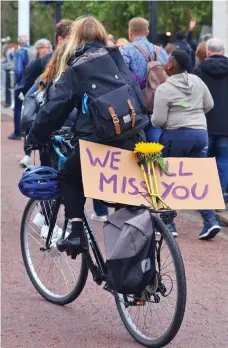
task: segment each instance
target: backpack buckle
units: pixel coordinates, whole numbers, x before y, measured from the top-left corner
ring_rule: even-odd
[[[116,133],[117,134],[121,134],[121,130],[119,122],[119,119],[113,108],[114,107],[109,107],[109,111],[112,118],[113,123],[115,127]]]
[[[131,102],[131,100],[127,100],[130,110],[131,117],[132,123],[132,128],[134,128],[136,120],[136,113],[133,106]]]

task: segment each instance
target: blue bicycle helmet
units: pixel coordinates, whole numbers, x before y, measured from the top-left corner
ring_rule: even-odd
[[[19,188],[22,194],[26,196],[35,200],[49,200],[55,197],[60,194],[60,183],[57,178],[58,172],[54,169],[50,167],[44,166],[31,166],[26,169],[18,185]]]

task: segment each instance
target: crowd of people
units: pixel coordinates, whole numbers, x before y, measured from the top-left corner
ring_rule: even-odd
[[[25,141],[25,155],[20,164],[26,166],[30,164],[30,152],[27,148],[29,142],[41,144],[47,142],[52,132],[69,120],[67,116],[73,117],[73,132],[77,137],[100,143],[106,143],[97,136],[94,123],[85,118],[86,113],[94,113],[89,108],[87,90],[91,81],[97,80],[97,71],[106,78],[113,69],[114,81],[127,77],[136,96],[137,113],[130,105],[131,113],[140,119],[134,133],[120,142],[113,140],[112,145],[132,150],[135,143],[140,139],[159,142],[165,145],[163,156],[182,157],[201,157],[212,156],[216,158],[224,200],[227,202],[228,170],[228,59],[225,55],[224,45],[220,39],[214,38],[209,34],[203,37],[200,44],[193,40],[193,32],[197,22],[193,18],[190,22],[189,31],[186,36],[181,32],[177,32],[175,41],[165,47],[156,46],[147,39],[149,32],[149,23],[145,18],[136,17],[129,21],[128,39],[122,38],[115,41],[113,35],[107,33],[100,22],[90,16],[80,18],[75,21],[63,20],[56,26],[56,48],[53,54],[50,42],[43,38],[33,45],[36,53],[33,57],[26,36],[19,36],[18,41],[18,48],[15,54],[15,91],[14,130],[8,139],[21,140],[21,109],[24,98],[37,91],[42,100],[39,111]],[[73,153],[67,160],[61,173],[67,216],[72,220],[72,231],[67,241],[63,241],[61,246],[64,251],[70,243],[77,248],[84,247],[84,235],[82,225],[82,219],[85,201],[82,184],[80,162],[78,148],[76,145]],[[199,236],[200,239],[209,239],[214,237],[220,230],[214,211],[205,210],[201,212],[205,225]],[[106,221],[108,213],[107,209],[100,201],[94,201],[95,212],[91,218],[101,221]],[[170,231],[177,237],[176,227],[174,221],[169,226]],[[85,65],[77,63],[81,56],[85,57]],[[115,108],[110,111],[111,118],[116,119]],[[93,82],[91,91],[97,92],[97,84]],[[120,125],[116,120],[115,125],[116,132],[120,132]],[[47,165],[43,158],[40,163]],[[93,53],[98,59],[93,59]]]

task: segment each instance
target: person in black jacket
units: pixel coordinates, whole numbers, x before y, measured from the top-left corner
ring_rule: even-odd
[[[77,18],[73,26],[70,38],[61,62],[54,93],[50,101],[39,112],[27,140],[28,144],[45,144],[55,130],[60,128],[74,107],[78,107],[78,114],[75,135],[78,138],[122,148],[132,150],[137,142],[146,138],[143,129],[148,123],[143,97],[140,87],[127,67],[117,47],[107,47],[107,34],[102,24],[92,16]],[[85,200],[82,181],[79,146],[76,141],[74,152],[67,159],[59,176],[62,181],[62,190],[64,198],[66,217],[72,220],[72,230],[67,239],[56,241],[59,251],[68,251],[72,256],[84,251],[87,245],[83,225],[84,208]],[[133,101],[135,113],[129,106],[130,99],[119,102],[123,95],[129,97],[129,89],[135,97]],[[102,99],[99,110],[100,114],[90,104],[91,100],[96,101],[98,97]],[[105,134],[107,139],[102,138],[98,130],[100,126],[106,127],[108,123]],[[121,122],[120,115],[124,107],[123,115],[125,124]],[[121,133],[125,126],[129,130]],[[112,113],[119,108],[116,116]],[[124,114],[126,106],[128,116]],[[113,134],[113,141],[109,140]]]
[[[207,58],[194,69],[193,73],[199,76],[205,83],[209,89],[214,100],[214,108],[206,115],[208,128],[209,140],[208,157],[216,157],[217,164],[221,185],[221,186],[225,201],[228,201],[226,194],[226,191],[228,183],[228,58],[224,56],[225,49],[223,44],[220,39],[213,38],[207,41]]]
[[[26,95],[37,79],[43,72],[50,59],[52,56],[52,52],[47,53],[47,54],[40,56],[36,59],[31,62],[26,69],[25,74],[25,81],[23,90],[23,94]],[[73,21],[68,19],[62,19],[56,26],[55,39],[57,47],[60,46],[63,42],[65,38],[69,38],[71,26],[72,26]]]
[[[190,47],[187,43],[186,41],[186,37],[184,33],[180,31],[181,32],[177,32],[175,36],[176,39],[174,43],[174,47],[175,45],[177,49],[180,49],[184,51],[191,57],[191,51]],[[189,74],[192,70],[192,64],[190,59],[189,61],[189,65],[187,71]]]
[[[193,32],[196,26],[197,22],[195,18],[190,19],[189,30],[186,37],[187,42],[191,48],[191,52],[192,68],[194,68],[195,67],[196,61],[195,57],[196,53],[199,43],[194,40],[193,37]],[[202,42],[205,42],[212,38],[212,34],[208,33],[203,35],[202,36]]]
[[[42,50],[43,52],[39,52],[40,48],[47,46],[47,41],[44,45],[40,45],[37,58],[31,61],[28,65],[25,71],[24,79],[25,81],[23,89],[23,94],[26,95],[30,91],[33,86],[35,82],[41,75],[44,71],[51,58],[53,54],[52,50],[48,53],[43,55],[44,49]],[[57,48],[61,46],[65,39],[69,38],[70,31],[73,21],[66,19],[62,19],[56,26],[55,38],[56,42]],[[30,163],[30,159],[31,151],[27,150],[24,144],[24,148],[25,154],[20,162],[20,166],[27,167]],[[40,40],[39,39],[38,44]]]
[[[36,99],[39,104],[41,109],[45,105],[47,101],[51,99],[55,91],[55,79],[57,75],[61,59],[66,49],[67,44],[67,40],[64,40],[61,45],[58,46],[47,65],[45,70],[40,79],[41,79],[40,83],[36,83],[32,87],[27,94],[27,96],[32,94],[37,91]],[[94,214],[93,212],[90,219],[103,222],[107,221],[108,211],[107,207],[101,202],[93,199],[94,210]],[[63,125],[64,130],[68,129],[70,133],[74,133],[77,116],[77,108],[75,107],[66,120]],[[48,146],[47,149],[42,149],[40,152],[40,159],[41,165],[46,166],[51,166],[50,155],[50,150]],[[28,162],[25,162],[27,156],[24,156],[24,159],[19,163],[25,167],[25,163],[28,164]],[[25,126],[30,128],[32,126],[26,123]],[[25,149],[25,154],[29,151]],[[42,216],[38,214],[40,217],[42,222]],[[23,123],[23,117],[22,119],[22,125]],[[31,150],[29,150],[30,155]],[[29,161],[30,163],[30,156]]]

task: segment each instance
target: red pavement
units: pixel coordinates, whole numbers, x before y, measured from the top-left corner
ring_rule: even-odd
[[[21,196],[16,186],[23,171],[19,168],[19,161],[23,153],[22,148],[22,142],[10,141],[6,138],[12,129],[12,122],[9,117],[3,115],[2,120],[2,348],[47,348],[51,347],[60,348],[66,347],[71,348],[129,348],[140,347],[131,338],[123,326],[115,306],[112,296],[93,283],[90,275],[81,297],[70,305],[63,307],[53,305],[43,300],[33,287],[25,271],[21,255],[20,247],[19,232],[22,213],[27,199]],[[184,212],[178,215],[177,224],[180,234],[178,242],[182,252],[186,269],[188,292],[187,308],[185,317],[182,327],[174,341],[166,347],[175,348],[228,348],[228,259],[227,255],[228,245],[228,228],[224,229],[213,241],[208,242],[198,241],[197,236],[201,228],[201,221],[197,214]],[[94,224],[99,242],[103,245],[102,229],[98,222]],[[91,203],[88,203],[88,210],[91,211]]]

